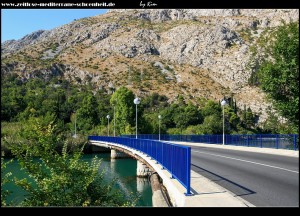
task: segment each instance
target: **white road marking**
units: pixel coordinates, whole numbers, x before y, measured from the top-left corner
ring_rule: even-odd
[[[297,171],[291,170],[283,168],[270,165],[266,164],[259,163],[251,161],[245,160],[240,159],[236,158],[229,157],[216,154],[206,153],[198,151],[192,150],[192,152],[196,152],[198,153],[211,155],[221,157],[230,159],[240,161],[251,163],[263,166],[270,167],[283,170],[296,173],[300,173]]]

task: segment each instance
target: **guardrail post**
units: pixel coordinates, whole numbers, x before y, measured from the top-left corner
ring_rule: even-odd
[[[162,169],[164,169],[164,145],[161,145],[162,156],[162,160],[161,165],[162,165]]]
[[[156,164],[158,164],[158,160],[157,162],[158,158],[158,152],[159,148],[158,147],[159,144],[156,140],[155,142],[156,156]]]
[[[174,149],[172,144],[171,147],[171,171],[170,169],[171,173],[171,177],[169,178],[174,179],[173,172],[174,172],[173,167],[174,162],[173,164],[174,159],[174,155],[173,157],[174,153]]]
[[[247,136],[247,145],[249,148],[249,135],[245,135]]]
[[[185,194],[187,196],[188,196],[192,195],[190,191],[191,174],[191,167],[190,169],[191,163],[191,149],[192,148],[188,147],[187,152],[187,163],[186,168],[187,174],[186,172],[187,179],[187,183],[186,187],[187,191]]]
[[[296,133],[295,135],[294,133],[293,138],[294,150],[296,151],[297,137]]]
[[[260,146],[262,149],[262,134],[260,134]]]

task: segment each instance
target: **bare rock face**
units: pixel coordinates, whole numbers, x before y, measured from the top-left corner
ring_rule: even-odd
[[[25,46],[31,45],[35,43],[38,39],[45,31],[43,30],[39,30],[25,36],[19,40],[13,40],[5,41],[1,46],[1,51],[2,53],[11,52],[15,52],[21,49]]]
[[[268,27],[266,26],[272,27],[276,26],[281,25],[283,21],[287,23],[299,20],[299,10],[297,9],[241,9],[240,12],[241,16],[254,17],[256,17],[260,26],[264,27]]]
[[[198,16],[232,16],[239,15],[239,9],[185,9],[159,9],[155,10],[143,9],[113,9],[108,12],[113,13],[123,13],[132,12],[134,13],[133,17],[151,21],[154,22],[162,22],[170,20],[192,19],[193,19]]]
[[[243,76],[239,76],[238,71],[243,71],[245,67],[248,58],[247,53],[248,46],[243,41],[237,34],[237,33],[224,26],[217,25],[211,28],[181,25],[181,26],[176,27],[169,31],[162,34],[161,37],[165,42],[160,45],[159,50],[162,58],[171,60],[180,64],[188,64],[211,71],[210,74],[214,79],[219,81],[223,85],[229,87],[234,90],[247,83],[250,74],[243,74]],[[235,55],[232,55],[231,47],[236,45]]]
[[[110,58],[124,58],[132,60],[141,60],[148,63],[153,62],[160,68],[161,74],[167,76],[167,80],[176,80],[176,84],[190,86],[189,79],[180,71],[185,64],[202,71],[206,71],[209,78],[225,88],[238,99],[238,105],[241,109],[245,104],[257,113],[261,113],[261,120],[265,120],[267,107],[272,107],[265,99],[265,95],[257,89],[248,86],[248,82],[251,72],[248,67],[251,55],[250,48],[257,45],[257,39],[268,29],[287,23],[299,20],[299,9],[158,9],[111,9],[107,14],[81,19],[48,31],[40,30],[27,35],[21,39],[6,41],[1,44],[1,55],[7,58],[11,55],[27,49],[35,49],[39,46],[43,48],[39,55],[41,60],[48,60],[63,59],[63,67],[55,63],[49,69],[34,69],[27,65],[16,62],[2,65],[1,72],[6,73],[14,71],[22,72],[26,78],[30,78],[39,71],[46,76],[62,74],[69,80],[83,80],[92,73],[82,67],[83,63],[74,66],[74,62],[67,60],[76,56],[76,60],[86,58],[87,63],[93,59],[103,61]],[[171,65],[178,67],[179,69],[171,71],[156,62],[167,62]],[[88,79],[98,84],[101,74],[93,74],[92,78]],[[125,69],[113,64],[113,71],[117,73]],[[190,90],[191,97],[196,97],[195,90]],[[196,80],[201,85],[206,85],[200,80]],[[224,94],[219,91],[217,95]]]
[[[108,38],[104,40],[100,41],[95,45],[102,58],[104,58],[114,53],[125,56],[127,58],[131,58],[145,54],[154,55],[159,55],[159,52],[154,44],[159,40],[159,36],[155,32],[148,30],[142,29],[144,30],[133,30],[129,32],[124,31],[120,32],[123,36],[123,37]]]
[[[272,25],[277,26],[282,19],[286,22],[295,21],[299,19],[299,10],[295,9],[158,9],[154,10],[144,9],[111,9],[108,13],[130,13],[133,17],[151,21],[154,22],[162,22],[172,20],[179,20],[188,19],[190,20],[195,19],[198,17],[224,17],[236,17],[240,16],[247,17],[255,17],[259,18],[260,22],[264,22],[267,20]]]
[[[155,48],[151,45],[152,50],[157,50],[161,58],[180,64],[189,64],[210,71],[210,76],[224,86],[229,88],[234,92],[238,91],[241,87],[246,86],[251,73],[246,67],[250,57],[249,48],[255,44],[255,40],[265,28],[281,25],[282,21],[289,22],[299,20],[299,10],[293,9],[164,9],[158,10],[136,9],[110,10],[110,13],[127,13],[134,18],[150,21],[154,23],[161,22],[168,22],[182,20],[194,20],[201,21],[188,24],[176,25],[172,28],[159,34],[159,43],[156,43],[157,37],[147,40],[145,46],[151,41],[155,44]],[[138,46],[132,46],[132,41],[129,42],[130,46],[124,45],[126,47],[124,56],[132,57],[137,55],[137,50],[143,50],[139,41],[135,41]],[[241,32],[250,29],[250,37],[254,37],[254,42],[245,41],[241,36]],[[148,53],[141,51],[140,53]]]

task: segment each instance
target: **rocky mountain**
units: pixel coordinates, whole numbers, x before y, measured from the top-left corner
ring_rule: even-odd
[[[1,44],[1,74],[18,73],[23,80],[38,76],[46,77],[57,76],[82,85],[91,81],[95,90],[99,89],[110,90],[124,85],[131,89],[140,96],[154,92],[166,95],[172,101],[176,100],[178,95],[183,95],[186,101],[196,102],[198,98],[203,97],[215,100],[219,100],[226,96],[235,98],[239,108],[249,107],[260,116],[259,121],[264,121],[267,116],[266,110],[272,107],[261,90],[248,85],[248,81],[251,75],[255,70],[251,56],[251,48],[259,45],[258,40],[262,35],[267,34],[284,22],[293,22],[299,20],[299,9],[162,9],[158,10],[134,9],[113,9],[105,14],[87,18],[80,19],[48,31],[40,30],[26,36],[19,40],[10,40]]]

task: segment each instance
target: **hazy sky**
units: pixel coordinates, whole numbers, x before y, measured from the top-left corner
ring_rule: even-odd
[[[1,9],[1,43],[6,40],[15,39],[17,40],[28,34],[41,29],[45,30],[49,30],[54,28],[68,23],[76,19],[102,14],[106,12],[106,9]]]

